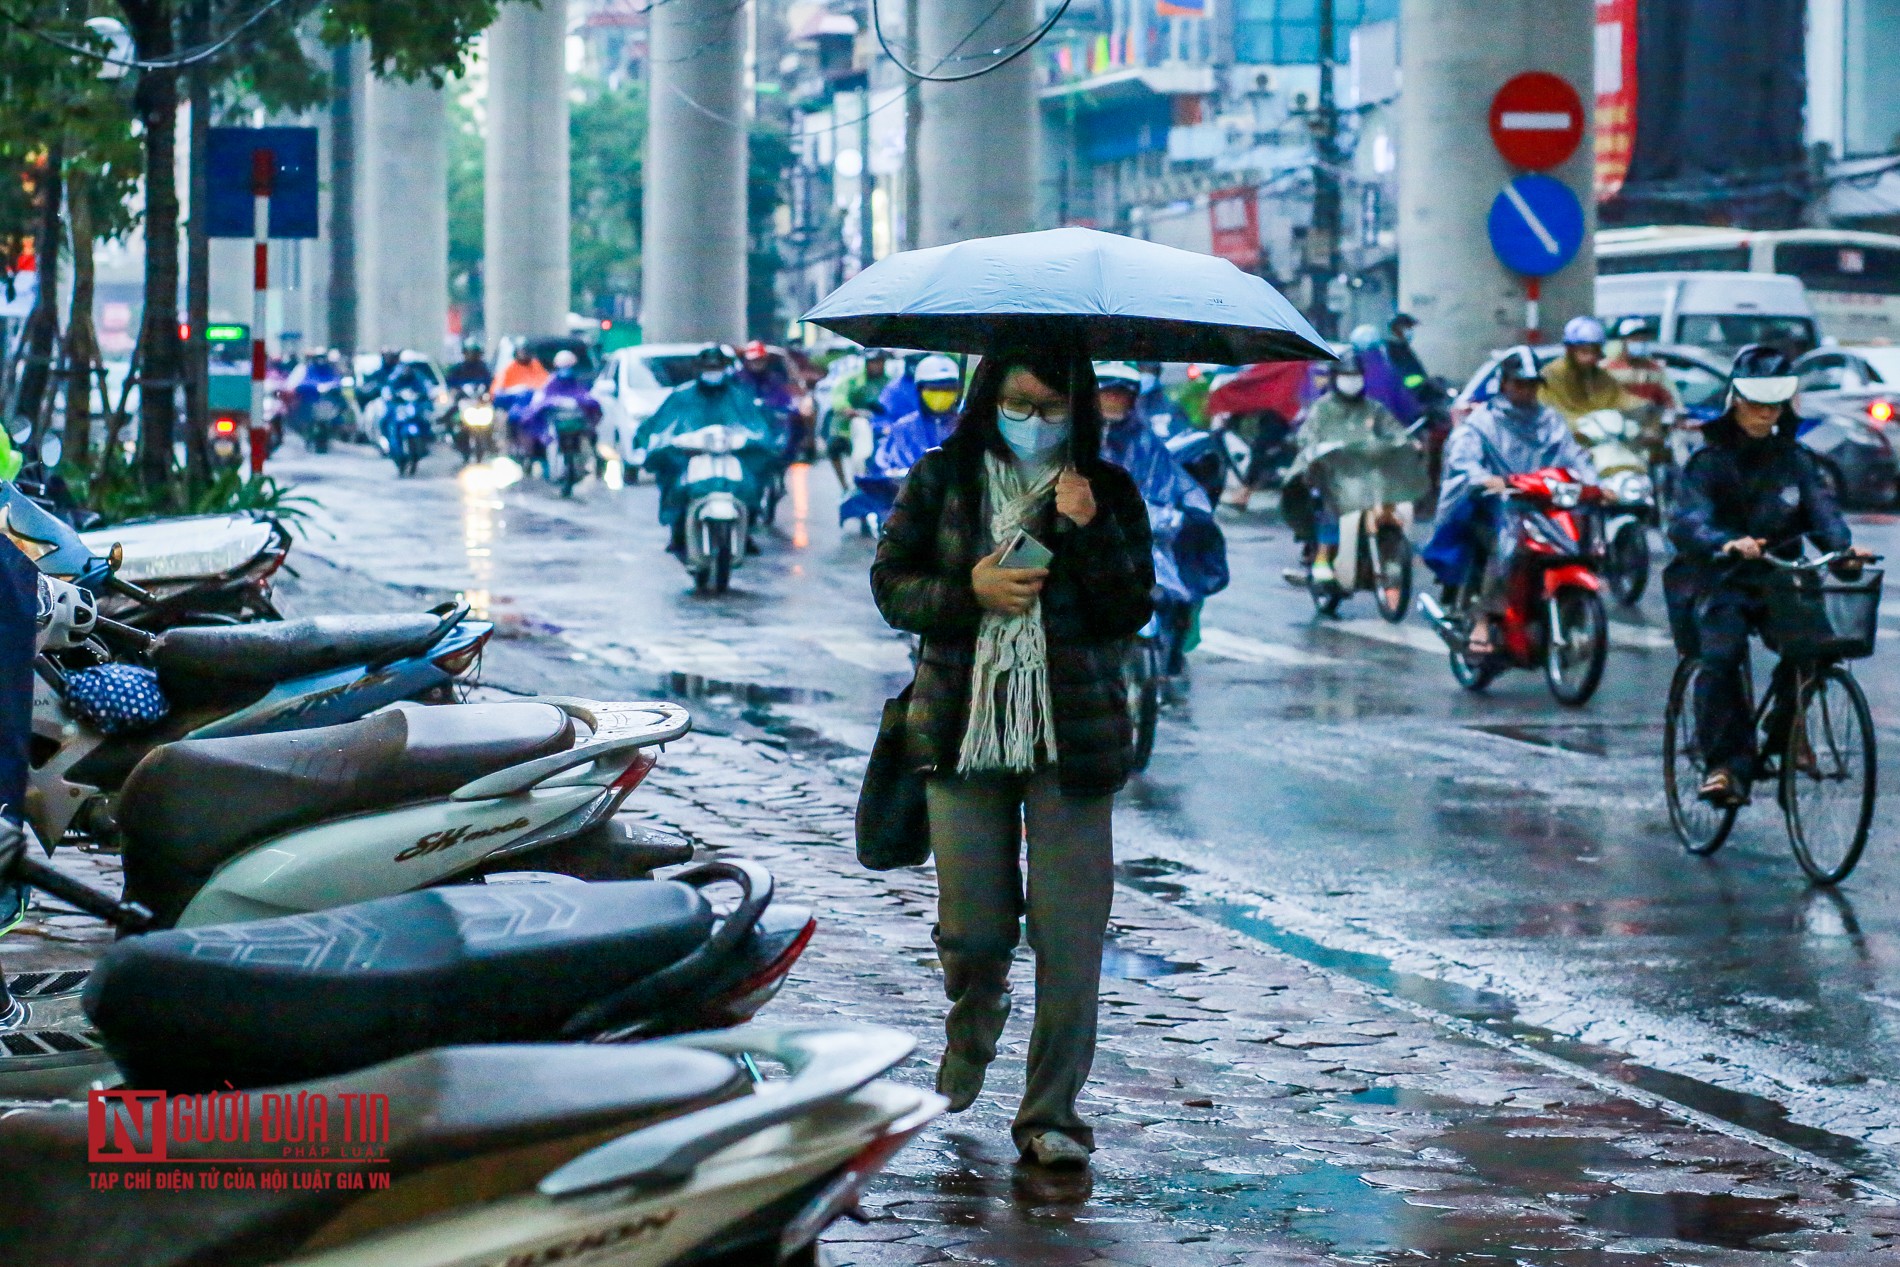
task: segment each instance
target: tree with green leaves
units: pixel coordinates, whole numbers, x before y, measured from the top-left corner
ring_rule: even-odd
[[[440,84],[461,71],[474,39],[494,21],[501,0],[433,0],[420,4],[391,4],[381,0],[114,0],[131,38],[136,67],[126,81],[130,91],[115,118],[120,136],[136,135],[144,174],[145,262],[144,318],[139,338],[141,367],[141,479],[148,491],[174,483],[173,450],[177,429],[175,393],[186,368],[177,320],[180,295],[179,226],[175,141],[183,76],[201,62],[225,103],[287,108],[314,106],[324,97],[325,66],[311,57],[315,46],[365,42],[373,71],[384,76]],[[91,0],[13,0],[0,49],[1,85],[94,81],[98,65],[73,51],[98,45],[83,26]],[[0,253],[19,250],[22,197],[38,216],[57,215],[58,162],[40,180],[10,181],[0,196]],[[14,147],[0,158],[14,165],[64,153],[59,126],[32,118],[26,128],[5,127],[24,106],[6,91],[0,107],[0,144]],[[77,138],[71,153],[89,164],[94,136]],[[42,93],[21,98],[21,103],[38,103]]]

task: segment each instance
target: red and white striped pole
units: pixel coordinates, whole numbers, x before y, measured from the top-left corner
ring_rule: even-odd
[[[250,431],[250,470],[253,475],[262,474],[269,447],[269,430],[265,414],[266,381],[268,364],[266,336],[268,280],[269,205],[274,177],[274,153],[267,149],[254,149],[252,155],[252,189],[254,197],[254,289],[252,321]]]

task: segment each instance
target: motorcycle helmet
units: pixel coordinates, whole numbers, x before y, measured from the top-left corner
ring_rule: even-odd
[[[1353,328],[1348,337],[1350,346],[1361,351],[1366,351],[1378,346],[1383,340],[1377,328],[1368,322]]]
[[[483,345],[480,339],[472,337],[462,339],[461,349],[464,354],[480,354],[483,350]]]
[[[1095,367],[1099,391],[1121,390],[1138,395],[1143,388],[1143,377],[1140,371],[1127,362],[1114,361],[1098,363]]]
[[[708,344],[700,350],[695,359],[697,376],[700,382],[708,387],[715,387],[725,383],[730,371],[730,358],[722,345]]]
[[[1339,354],[1331,369],[1333,390],[1339,395],[1352,400],[1363,395],[1365,386],[1363,358],[1359,349],[1349,348]]]
[[[933,354],[922,359],[913,372],[922,405],[932,414],[945,414],[955,408],[962,386],[961,374],[954,359],[940,354]]]
[[[1566,346],[1583,345],[1601,345],[1607,340],[1603,323],[1591,316],[1578,316],[1573,318],[1564,326],[1563,341]]]
[[[1793,398],[1799,384],[1791,359],[1781,350],[1766,345],[1754,344],[1743,348],[1737,354],[1731,368],[1730,386],[1734,395],[1753,404],[1785,404]]]
[[[556,353],[552,361],[553,369],[557,372],[574,370],[578,363],[578,358],[572,350],[562,349]]]
[[[744,345],[741,351],[741,358],[747,362],[756,361],[761,361],[767,358],[769,350],[764,342],[759,340],[752,340]]]
[[[1541,374],[1534,354],[1528,346],[1519,345],[1507,351],[1500,363],[1498,373],[1500,386],[1510,380],[1527,381],[1541,381]]]

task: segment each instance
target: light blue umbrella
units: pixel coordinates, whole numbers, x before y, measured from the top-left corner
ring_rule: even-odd
[[[892,346],[976,354],[1054,346],[1103,360],[1197,361],[1231,365],[1270,361],[1334,359],[1321,336],[1274,287],[1223,259],[1091,229],[1071,228],[971,240],[889,256],[854,276],[805,314],[805,319],[867,346]]]

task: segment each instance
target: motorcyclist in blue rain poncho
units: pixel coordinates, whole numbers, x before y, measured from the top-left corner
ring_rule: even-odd
[[[645,469],[653,475],[660,491],[659,522],[674,529],[669,550],[679,554],[685,547],[682,512],[687,504],[681,482],[691,455],[670,444],[669,440],[716,424],[744,434],[749,441],[735,450],[746,476],[741,496],[749,511],[748,524],[758,520],[765,484],[781,457],[776,426],[749,388],[734,381],[730,359],[720,345],[708,345],[698,353],[696,378],[674,389],[636,432],[633,448],[646,453]]]
[[[1197,642],[1199,608],[1207,597],[1225,588],[1229,579],[1224,539],[1205,489],[1184,470],[1138,406],[1143,376],[1131,365],[1115,362],[1096,366],[1103,430],[1102,457],[1131,473],[1148,509],[1152,535],[1155,578],[1155,611],[1166,656],[1165,671],[1172,677],[1185,670],[1185,656]]]
[[[840,525],[857,518],[868,536],[887,518],[902,483],[910,469],[923,454],[942,445],[956,425],[962,382],[957,363],[945,355],[925,356],[908,380],[914,380],[918,406],[896,420],[879,438],[863,473],[856,478],[857,490],[840,503]]]

